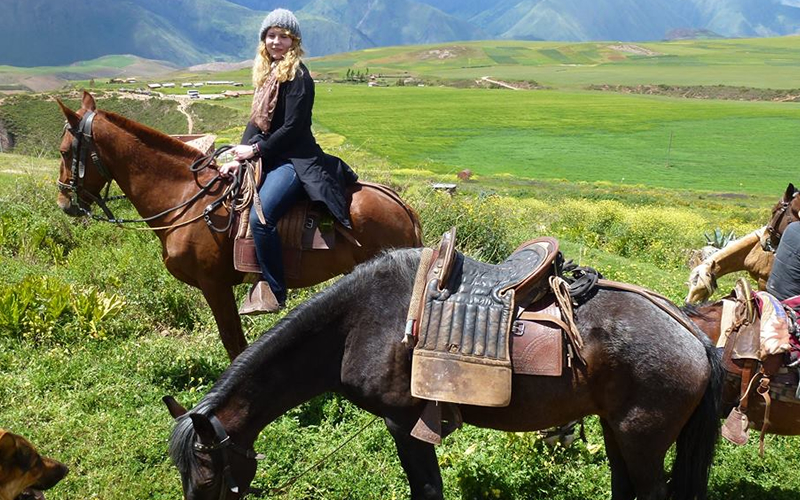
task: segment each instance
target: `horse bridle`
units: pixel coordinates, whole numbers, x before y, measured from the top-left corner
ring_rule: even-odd
[[[73,136],[70,150],[72,155],[71,166],[71,175],[68,183],[57,181],[58,188],[61,192],[70,197],[71,203],[79,209],[84,215],[91,215],[90,211],[80,206],[81,196],[88,197],[90,201],[96,203],[110,220],[115,220],[113,214],[107,206],[108,194],[112,180],[110,172],[100,159],[97,150],[92,131],[92,125],[97,113],[93,111],[88,111],[83,116],[77,127],[72,128],[67,121],[64,128],[64,132],[69,131]],[[101,197],[97,197],[83,187],[86,169],[87,156],[90,156],[98,171],[105,180],[106,193]]]
[[[113,178],[109,170],[100,159],[92,130],[93,123],[97,112],[87,110],[76,128],[70,127],[69,122],[65,123],[64,132],[69,131],[73,136],[70,150],[72,158],[71,165],[71,174],[68,184],[57,180],[58,189],[70,198],[70,203],[78,208],[81,213],[95,219],[116,224],[150,222],[186,206],[192,203],[208,192],[222,177],[218,174],[206,184],[200,186],[200,190],[190,198],[176,206],[172,207],[152,216],[138,219],[121,219],[116,218],[106,202],[125,197],[123,196],[108,197],[108,195]],[[204,210],[202,216],[209,228],[218,233],[223,233],[229,231],[234,219],[234,210],[229,211],[227,224],[223,227],[216,227],[209,216],[229,198],[237,198],[243,181],[244,169],[240,168],[232,183],[220,197],[210,203]],[[105,193],[100,198],[83,187],[86,170],[87,156],[91,157],[93,163],[105,181]],[[190,170],[195,173],[210,166],[215,158],[233,147],[229,145],[218,148],[213,153],[200,157],[190,166]],[[105,218],[96,216],[80,205],[81,195],[98,205],[105,214]]]
[[[235,453],[248,459],[256,461],[265,459],[265,455],[255,452],[253,448],[245,448],[238,445],[232,440],[217,417],[213,415],[206,416],[214,429],[216,442],[210,444],[206,444],[196,441],[192,444],[195,451],[209,454],[220,453],[219,458],[222,468],[222,474],[228,490],[234,493],[240,494],[243,499],[248,491],[242,491],[231,470],[230,461],[229,457],[231,452]],[[223,484],[220,489],[220,500],[225,498],[226,489]]]
[[[793,193],[791,198],[787,200],[783,199],[778,203],[779,207],[773,211],[773,215],[765,229],[770,236],[771,237],[765,239],[764,250],[772,252],[776,250],[772,244],[772,240],[779,241],[782,237],[782,232],[777,229],[780,225],[780,223],[787,214],[793,214],[790,209],[792,202],[798,195],[800,191],[795,190]]]

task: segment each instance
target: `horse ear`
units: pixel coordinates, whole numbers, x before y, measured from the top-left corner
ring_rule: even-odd
[[[11,458],[16,450],[16,441],[14,437],[11,433],[5,432],[0,438],[0,458],[4,464],[10,463]]]
[[[790,182],[787,187],[786,194],[785,192],[785,197],[787,200],[792,198],[794,195],[796,191],[795,187],[794,187],[793,183]]]
[[[63,103],[60,99],[56,98],[56,101],[60,108],[62,112],[65,116],[71,128],[75,129],[79,126],[81,118],[73,111],[67,107]]]
[[[171,396],[167,395],[162,398],[162,402],[163,401],[167,407],[169,412],[174,419],[176,419],[186,414],[187,410]]]
[[[189,416],[192,421],[194,429],[203,443],[211,443],[214,441],[216,434],[213,426],[207,416],[195,413],[190,413]]]
[[[96,104],[94,99],[91,94],[84,90],[83,93],[82,104],[82,108],[88,111],[96,111]]]

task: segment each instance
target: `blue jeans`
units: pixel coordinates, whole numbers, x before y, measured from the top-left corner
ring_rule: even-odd
[[[266,224],[262,224],[258,217],[257,211],[254,206],[250,213],[250,223],[256,248],[256,252],[263,280],[267,282],[279,303],[285,303],[287,291],[285,283],[282,258],[281,241],[276,227],[279,220],[292,206],[303,193],[303,187],[292,164],[287,162],[267,172],[258,193],[264,217]]]

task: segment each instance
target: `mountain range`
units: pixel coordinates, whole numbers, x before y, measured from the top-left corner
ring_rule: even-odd
[[[0,19],[0,65],[21,66],[57,66],[113,54],[129,54],[183,66],[218,61],[238,61],[253,57],[260,24],[267,11],[280,6],[294,10],[300,21],[307,55],[316,56],[382,46],[436,43],[467,40],[500,39],[584,41],[595,40],[632,41],[662,40],[675,34],[732,37],[766,37],[800,33],[800,0],[369,0],[70,0],[2,0],[3,14]]]

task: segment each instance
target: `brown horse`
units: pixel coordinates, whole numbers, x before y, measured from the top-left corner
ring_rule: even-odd
[[[773,208],[771,217],[761,238],[762,247],[766,250],[774,252],[778,245],[783,233],[788,225],[793,222],[800,220],[800,192],[794,187],[793,183],[789,183],[786,190],[780,199]]]
[[[245,275],[233,268],[233,238],[226,232],[213,232],[204,221],[204,214],[211,223],[224,226],[230,213],[224,205],[218,205],[206,215],[203,210],[223,195],[228,184],[219,178],[216,169],[190,170],[189,166],[201,155],[197,150],[176,139],[116,114],[98,110],[92,96],[84,91],[81,108],[76,113],[58,101],[68,123],[60,148],[62,158],[60,167],[58,205],[67,214],[76,216],[84,213],[94,201],[108,213],[100,193],[113,180],[155,232],[161,243],[164,262],[170,273],[178,279],[201,290],[214,315],[223,344],[230,358],[234,359],[247,346],[236,304],[232,286],[242,283]],[[357,183],[349,189],[350,213],[353,228],[346,237],[337,230],[334,249],[305,253],[301,275],[286,280],[289,288],[307,287],[346,272],[387,248],[421,246],[421,227],[416,213],[387,187]]]
[[[402,340],[421,250],[396,250],[358,266],[353,272],[297,307],[235,360],[195,408],[188,413],[170,396],[164,399],[177,422],[170,440],[170,453],[181,475],[186,500],[241,499],[257,471],[253,444],[263,428],[294,407],[325,391],[339,392],[360,407],[383,418],[392,435],[414,499],[442,499],[442,479],[434,446],[409,435],[426,402],[410,395],[411,354]],[[507,407],[459,406],[465,423],[508,431],[534,431],[592,414],[599,415],[611,472],[612,499],[662,500],[668,497],[687,500],[705,498],[709,470],[719,432],[717,398],[722,385],[718,353],[701,331],[690,331],[667,311],[681,312],[668,301],[657,304],[629,291],[602,288],[574,309],[575,324],[582,335],[585,364],[575,362],[559,376],[513,375],[511,400]],[[664,461],[667,450],[677,441],[670,486],[665,483]]]
[[[717,288],[717,278],[738,271],[747,271],[753,279],[757,281],[759,289],[765,289],[774,258],[774,254],[762,248],[761,240],[766,228],[761,228],[731,242],[727,245],[708,256],[691,270],[688,283],[689,290],[685,300],[689,303],[696,303],[708,300]]]
[[[773,397],[769,417],[768,433],[782,435],[800,435],[800,404]],[[683,310],[692,320],[709,338],[716,345],[721,333],[721,319],[723,307],[722,299],[718,301],[697,305],[684,306]],[[747,414],[750,421],[756,429],[762,428],[765,414],[765,401],[754,389],[747,400]],[[730,376],[724,386],[722,394],[721,416],[724,417],[733,407],[737,405],[740,392],[740,381]]]

